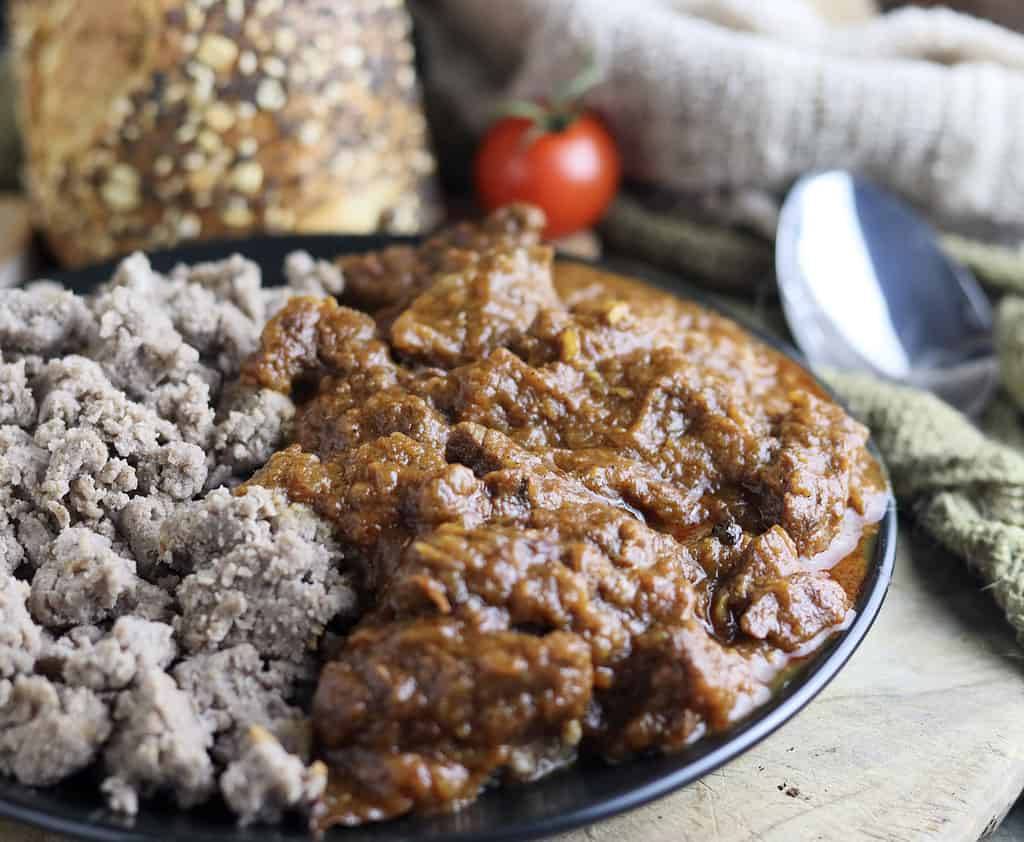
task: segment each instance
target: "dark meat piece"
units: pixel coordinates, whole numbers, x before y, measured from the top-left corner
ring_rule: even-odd
[[[402,528],[407,520],[405,512],[426,480],[441,473],[447,466],[437,446],[423,445],[399,432],[367,443],[330,461],[322,462],[315,456],[303,452],[296,446],[275,455],[265,467],[252,478],[251,484],[283,487],[294,500],[308,503],[323,516],[333,521],[345,542],[369,550],[388,531]]]
[[[499,346],[507,344],[530,326],[542,308],[560,306],[551,279],[552,250],[544,245],[511,250],[493,251],[481,255],[471,252],[454,252],[449,256],[450,269],[422,292],[394,322],[391,328],[391,342],[398,351],[427,364],[450,367],[481,358]]]
[[[811,555],[826,549],[837,533],[846,511],[850,494],[850,477],[856,453],[861,452],[868,435],[867,429],[852,419],[838,406],[804,391],[790,395],[791,408],[779,425],[779,448],[760,478],[766,491],[764,505],[770,520],[783,526],[802,554]]]
[[[771,425],[763,410],[741,392],[736,383],[724,375],[691,362],[684,353],[673,349],[656,349],[652,353],[635,355],[622,361],[621,376],[613,366],[609,371],[633,397],[628,409],[627,439],[664,478],[690,488],[701,486],[708,491],[716,491],[722,484],[746,481],[757,473],[767,461],[772,447]]]
[[[598,697],[608,723],[596,735],[606,755],[618,757],[653,748],[669,751],[678,750],[708,731],[720,730],[749,713],[770,697],[770,689],[758,676],[759,672],[770,674],[767,663],[760,655],[726,647],[710,637],[698,623],[689,621],[676,626],[659,627],[635,638],[633,655],[610,689]]]
[[[719,627],[734,630],[736,616],[741,630],[752,638],[764,640],[785,651],[793,651],[826,630],[836,627],[846,619],[848,608],[847,597],[843,587],[824,572],[807,572],[800,561],[794,542],[781,527],[776,526],[750,541],[742,556],[736,573],[721,585],[715,597],[715,620]]]
[[[750,637],[766,641],[786,652],[795,651],[803,644],[811,641],[824,631],[836,630],[845,619],[848,611],[847,596],[841,584],[822,573],[801,572],[784,579],[775,579],[761,585],[741,615],[740,627]]]
[[[595,660],[606,662],[623,657],[629,642],[631,617],[602,597],[601,588],[612,589],[615,573],[609,560],[589,544],[561,542],[557,533],[496,526],[467,529],[447,523],[425,538],[410,544],[385,596],[383,611],[395,617],[426,616],[455,616],[474,629],[493,630],[524,628],[546,631],[562,629],[577,633],[590,644]]]
[[[393,433],[400,433],[425,444],[444,444],[448,431],[446,420],[421,397],[411,394],[402,387],[389,387],[368,395],[362,394],[346,380],[333,382],[302,407],[298,415],[298,442],[306,452],[318,453],[324,458]]]
[[[338,258],[335,263],[341,270],[345,280],[346,300],[351,299],[356,306],[372,311],[376,311],[412,296],[428,282],[436,268],[423,260],[415,246],[392,246],[379,251],[362,254],[346,255]]]
[[[702,501],[701,489],[686,489],[664,480],[652,466],[639,460],[625,457],[608,448],[556,452],[553,459],[557,465],[597,494],[623,508],[638,512],[646,522],[680,539],[684,539],[707,520],[708,513]]]
[[[448,456],[470,467],[481,477],[489,497],[492,520],[556,533],[561,542],[588,545],[611,562],[595,579],[594,586],[606,601],[635,616],[679,616],[692,606],[695,596],[692,586],[700,584],[706,576],[686,548],[671,536],[648,527],[631,512],[616,505],[546,463],[543,459],[521,448],[500,433],[472,424],[459,424],[449,437]]]
[[[451,247],[467,251],[481,252],[497,248],[534,245],[540,242],[542,231],[546,223],[545,215],[540,208],[526,204],[511,204],[495,211],[478,223],[462,223],[454,225],[426,241],[423,251],[427,254],[442,252]]]
[[[725,377],[694,365],[678,349],[662,348],[606,359],[595,366],[576,351],[575,330],[571,325],[559,335],[571,350],[555,361],[534,367],[508,350],[498,349],[485,359],[457,368],[447,378],[425,381],[420,388],[454,421],[471,421],[505,433],[520,444],[535,450],[557,449],[574,451],[576,455],[559,457],[576,473],[585,473],[586,450],[598,460],[630,458],[642,463],[636,482],[648,485],[653,480],[674,485],[683,497],[693,495],[695,500],[718,491],[724,484],[755,483],[771,457],[775,442],[769,417]],[[617,483],[627,482],[621,470]]]
[[[378,339],[375,322],[364,314],[339,305],[331,298],[295,297],[267,325],[263,333],[260,350],[246,360],[242,372],[243,381],[288,394],[294,392],[297,386],[310,385],[318,388],[320,376],[329,375],[344,377],[351,386],[358,386],[366,396],[394,382],[395,370],[387,346]]]
[[[571,759],[591,694],[592,674],[588,646],[575,635],[557,632],[541,637],[529,633],[472,631],[456,621],[413,621],[361,628],[350,637],[340,658],[325,666],[314,701],[314,721],[328,760],[345,772],[344,810],[335,803],[336,821],[346,823],[405,812],[411,809],[449,807],[473,798],[484,783],[508,768],[516,777],[527,779],[549,768],[529,769],[526,757],[551,757],[550,744],[564,746],[563,758]]]
[[[464,223],[452,227],[425,241],[422,246],[396,246],[377,252],[339,257],[337,263],[343,272],[347,296],[359,307],[374,312],[408,301],[431,283],[436,273],[446,268],[449,254],[453,248],[465,252],[480,252],[506,248],[529,247],[540,243],[540,233],[546,222],[542,211],[529,205],[510,205],[495,212],[479,224]]]
[[[473,422],[502,432],[524,445],[533,448],[583,446],[591,443],[600,432],[591,424],[574,424],[574,419],[593,416],[596,408],[583,406],[588,397],[583,372],[566,365],[557,364],[541,368],[534,368],[506,349],[498,348],[485,359],[454,370],[448,378],[428,382],[425,387],[439,407],[455,420]]]

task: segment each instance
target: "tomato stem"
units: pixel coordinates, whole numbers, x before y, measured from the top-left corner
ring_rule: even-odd
[[[579,72],[562,86],[552,101],[552,105],[556,111],[568,106],[575,109],[579,100],[604,80],[604,72],[597,62],[593,55],[589,55],[586,63]]]
[[[495,117],[517,117],[528,119],[537,124],[542,125],[548,120],[549,110],[539,103],[528,100],[508,100],[501,103],[495,110]]]
[[[561,86],[553,99],[548,102],[540,102],[528,100],[506,100],[495,109],[495,117],[517,117],[529,120],[534,124],[523,137],[523,146],[528,146],[545,134],[563,132],[569,129],[580,113],[579,100],[590,90],[602,81],[604,73],[591,56],[584,67],[574,76]]]

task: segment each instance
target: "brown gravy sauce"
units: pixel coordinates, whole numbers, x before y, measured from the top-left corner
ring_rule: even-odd
[[[864,512],[847,509],[839,534],[825,550],[805,561],[806,569],[829,571],[829,576],[842,585],[851,603],[855,603],[874,558],[878,529],[889,502],[885,479],[880,466],[873,460],[869,460],[866,471],[868,491]],[[644,300],[651,308],[661,308],[670,313],[679,310],[679,298],[653,285],[574,261],[557,261],[554,270],[554,283],[558,292],[567,303],[608,294],[627,300]],[[825,393],[809,373],[784,355],[769,348],[768,352],[778,357],[782,365],[791,367],[800,386],[823,397]]]

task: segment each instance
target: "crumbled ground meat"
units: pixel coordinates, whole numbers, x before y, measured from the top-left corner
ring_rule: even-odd
[[[288,702],[299,683],[308,688],[315,678],[317,638],[337,613],[348,620],[356,601],[330,528],[310,510],[262,490],[238,499],[221,487],[242,483],[285,443],[295,406],[287,395],[236,383],[242,360],[255,349],[266,318],[298,292],[341,293],[345,282],[336,266],[298,254],[288,260],[289,288],[264,290],[257,265],[239,257],[158,274],[143,255],[133,255],[91,296],[77,296],[48,282],[0,293],[0,770],[27,783],[52,784],[102,755],[108,775],[102,787],[112,809],[129,814],[138,811],[140,795],[168,791],[182,804],[200,803],[216,791],[216,776],[240,755],[250,725],[268,728],[296,758],[259,747],[231,773],[229,790],[251,820],[306,806],[322,786],[304,764],[312,742],[308,715]],[[181,642],[182,616],[220,617],[219,608],[199,592],[191,562],[168,565],[183,541],[195,543],[197,576],[213,575],[223,604],[236,608],[221,639],[207,624]],[[238,560],[253,574],[233,580],[229,567]],[[238,528],[218,533],[217,516]],[[181,651],[202,650],[181,661]],[[191,539],[181,523],[197,528]]]
[[[0,424],[9,424],[22,427],[28,427],[34,423],[36,414],[36,402],[28,383],[25,359],[7,363],[0,362]]]
[[[216,653],[193,655],[174,667],[173,674],[180,688],[189,695],[217,739],[216,752],[220,760],[233,760],[238,757],[242,739],[250,726],[260,726],[271,732],[291,750],[308,758],[311,733],[307,717],[302,710],[289,704],[298,672],[290,663],[265,661],[251,644],[241,644]]]
[[[252,349],[257,342],[260,328],[259,324],[232,303],[220,299],[209,289],[191,283],[184,286],[181,291],[170,303],[170,316],[176,328],[181,331],[184,340],[199,353],[200,358],[209,364],[225,377],[237,373],[238,364]]]
[[[44,287],[31,290],[4,290],[0,300],[0,346],[6,355],[9,351],[50,356],[79,350],[96,330],[95,317],[83,299],[69,292],[53,290]]]
[[[328,296],[338,297],[345,291],[345,279],[340,269],[328,261],[315,259],[306,251],[297,251],[288,255],[285,261],[284,270],[290,288],[301,295]]]
[[[25,784],[36,786],[50,785],[88,766],[110,733],[111,725],[107,707],[91,690],[57,685],[40,676],[19,676],[12,681],[0,680],[0,770]]]
[[[171,626],[126,615],[115,622],[110,632],[105,634],[96,626],[79,626],[47,648],[46,657],[57,663],[64,682],[71,686],[81,686],[100,692],[125,689],[133,681],[139,671],[152,667],[164,669],[174,660],[177,650]]]
[[[107,538],[82,526],[63,530],[51,546],[52,558],[39,567],[33,579],[30,606],[33,616],[46,626],[55,628],[94,623],[130,612],[148,616],[165,614],[171,598],[161,591],[155,591],[138,577],[134,560],[118,554]]]
[[[313,650],[329,619],[354,613],[355,592],[338,569],[342,550],[322,524],[306,507],[292,505],[283,493],[255,487],[238,496],[224,491],[210,493],[192,516],[169,524],[163,543],[172,558],[187,558],[193,570],[175,590],[182,612],[175,625],[184,647],[194,653],[242,643],[251,643],[262,656],[301,662]]]
[[[140,575],[152,582],[164,571],[157,568],[162,551],[160,540],[163,524],[177,512],[188,505],[158,493],[147,496],[134,496],[117,515],[117,534],[124,536],[128,543],[130,552],[137,561],[137,570]]]
[[[189,696],[180,690],[170,676],[156,668],[147,668],[142,671],[131,688],[120,693],[113,709],[114,734],[104,753],[106,767],[115,782],[107,785],[119,802],[132,801],[124,793],[127,787],[144,796],[163,790],[171,792],[179,806],[186,807],[201,803],[208,798],[214,787],[214,768],[209,755],[213,737]]]
[[[327,781],[327,768],[320,760],[306,767],[301,759],[288,752],[272,734],[259,726],[252,726],[246,736],[246,744],[238,760],[230,764],[220,779],[220,788],[226,802],[239,817],[240,824],[244,826],[255,822],[274,823],[279,822],[284,812],[293,810],[308,811],[323,794]]]
[[[207,488],[217,487],[249,476],[269,459],[285,439],[286,430],[294,414],[294,405],[288,397],[272,390],[239,387],[226,394],[220,410],[222,417],[215,425],[210,448],[211,469],[207,482]]]
[[[129,398],[146,402],[150,400],[155,388],[169,382],[180,381],[200,365],[198,350],[186,343],[164,310],[126,286],[115,285],[95,297],[93,308],[98,320],[97,334],[90,346],[88,356],[97,362],[115,387],[124,391]]]
[[[53,537],[49,516],[39,510],[35,502],[38,498],[40,485],[47,463],[47,452],[35,445],[30,434],[15,426],[2,426],[0,430],[0,573],[10,572],[23,563],[39,564]]]
[[[259,266],[241,255],[235,254],[223,260],[187,265],[181,264],[170,272],[171,288],[175,289],[182,285],[193,284],[214,294],[220,303],[233,305],[242,314],[261,327],[266,318],[265,299],[267,291],[262,288],[262,278]],[[192,317],[182,308],[174,308],[178,321]]]
[[[211,404],[213,391],[206,372],[202,374],[189,373],[182,378],[156,386],[147,396],[146,402],[161,418],[171,422],[183,440],[193,446],[205,446],[212,434],[215,412]]]
[[[0,678],[11,678],[17,675],[31,673],[43,644],[43,632],[29,614],[26,604],[30,594],[29,585],[0,570]]]

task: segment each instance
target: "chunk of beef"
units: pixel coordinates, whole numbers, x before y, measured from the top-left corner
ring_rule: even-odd
[[[345,542],[367,549],[372,548],[387,533],[413,526],[405,513],[410,510],[419,487],[448,467],[438,444],[424,445],[400,433],[393,433],[360,446],[325,463],[294,448],[275,455],[264,469],[254,477],[253,484],[285,487],[292,498],[308,504],[335,524],[340,536]]]
[[[342,256],[335,261],[345,276],[346,293],[359,307],[374,311],[396,307],[409,300],[431,283],[436,273],[444,270],[450,251],[477,252],[501,249],[529,247],[538,244],[545,222],[544,213],[535,207],[524,205],[509,205],[491,214],[481,222],[458,224],[428,239],[420,246],[397,246],[364,254]]]
[[[325,373],[346,376],[365,387],[367,395],[394,382],[395,370],[386,345],[378,339],[375,322],[364,314],[339,305],[332,299],[298,297],[291,300],[264,330],[259,351],[248,359],[243,367],[243,379],[247,382],[288,394],[305,383],[316,383]]]
[[[341,658],[325,666],[314,702],[314,721],[329,760],[341,770],[343,786],[336,788],[332,812],[341,823],[388,817],[416,807],[471,799],[488,779],[505,769],[526,780],[549,768],[527,768],[526,758],[552,758],[551,744],[560,745],[562,763],[572,758],[591,691],[592,675],[589,648],[578,636],[559,631],[545,636],[508,632],[471,632],[455,622],[412,621],[379,627],[362,627],[351,636]]]
[[[464,253],[462,267],[452,266],[416,298],[392,324],[390,334],[391,342],[398,351],[426,364],[449,368],[484,357],[496,348],[506,345],[531,325],[542,308],[561,306],[551,282],[552,251],[547,247],[536,246],[514,250],[489,252],[484,254]]]
[[[782,526],[793,539],[800,553],[811,555],[826,549],[836,535],[845,514],[850,494],[850,479],[855,453],[864,445],[868,434],[866,428],[852,419],[838,406],[804,391],[792,395],[792,407],[779,424],[779,447],[761,478],[766,494],[763,504],[769,517]]]
[[[793,540],[781,527],[777,526],[754,538],[747,544],[735,573],[724,581],[715,597],[715,619],[720,627],[735,633],[735,625],[752,638],[766,640],[784,651],[792,651],[827,630],[836,628],[846,619],[849,606],[847,596],[840,583],[832,579],[824,571],[808,572],[801,563]]]
[[[448,426],[443,416],[426,401],[401,387],[387,388],[368,396],[354,394],[348,383],[344,382],[335,389],[326,389],[305,405],[299,413],[297,441],[306,452],[318,454],[321,459],[328,459],[335,453],[348,450],[393,433],[400,433],[422,444],[443,447],[448,433]]]
[[[455,370],[447,382],[438,384],[432,397],[453,420],[476,423],[504,433],[528,448],[569,447],[570,438],[584,436],[587,444],[596,443],[591,425],[577,425],[574,419],[586,409],[586,415],[593,411],[587,404],[589,397],[583,372],[570,366],[559,364],[542,368],[532,367],[508,350],[499,347],[487,358]]]
[[[768,684],[757,676],[760,671],[767,679],[774,672],[761,655],[729,648],[710,637],[697,621],[689,620],[674,626],[660,626],[636,637],[632,656],[609,688],[597,696],[603,715],[594,735],[609,756],[616,758],[655,748],[676,752],[709,730],[721,730],[765,702],[772,693]]]

